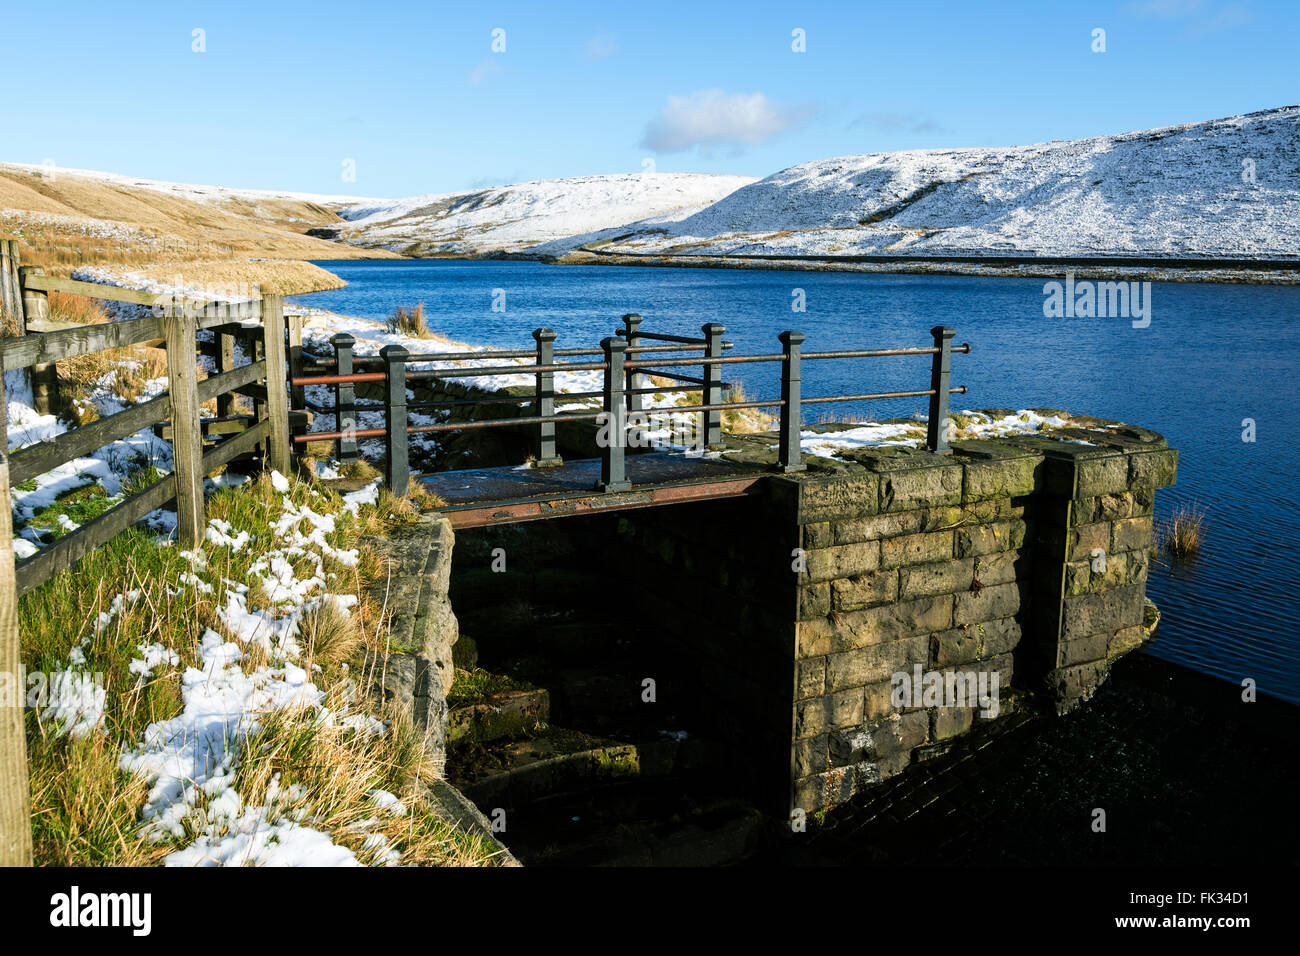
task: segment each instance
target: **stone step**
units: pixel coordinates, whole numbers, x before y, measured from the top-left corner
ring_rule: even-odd
[[[499,807],[514,807],[556,794],[579,792],[603,781],[639,775],[641,768],[638,747],[634,744],[602,738],[563,728],[550,728],[539,736],[505,742],[493,742],[485,754],[474,754],[473,767],[478,776],[474,779],[457,779],[457,767],[452,769],[454,784],[486,813]]]
[[[550,695],[545,688],[508,690],[492,694],[480,702],[450,708],[448,719],[447,745],[470,739],[483,743],[528,733],[549,719],[550,711]]]

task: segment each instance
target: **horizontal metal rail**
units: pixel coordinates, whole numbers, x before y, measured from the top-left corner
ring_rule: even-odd
[[[634,361],[622,363],[624,368],[653,374],[652,369],[657,366],[682,366],[706,364],[711,365],[780,362],[786,357],[781,353],[766,354],[731,356],[712,358],[706,360],[695,358],[671,359],[657,359],[641,361]]]
[[[721,447],[721,416],[729,410],[780,409],[778,467],[784,472],[803,470],[800,458],[801,406],[821,404],[926,397],[931,401],[926,447],[934,453],[947,453],[948,396],[967,393],[967,388],[949,386],[951,354],[971,352],[971,345],[952,346],[953,329],[935,326],[933,347],[802,352],[803,334],[782,332],[782,352],[724,356],[723,326],[713,322],[702,326],[703,339],[642,331],[640,315],[624,315],[624,328],[602,341],[600,349],[554,349],[555,331],[535,329],[536,349],[413,354],[398,346],[386,346],[378,356],[359,357],[351,353],[356,340],[344,332],[332,338],[337,358],[318,357],[315,368],[337,367],[343,374],[300,375],[289,380],[292,386],[334,385],[337,430],[296,435],[293,442],[338,441],[341,460],[360,438],[386,438],[389,487],[400,495],[410,478],[408,440],[410,435],[522,426],[538,428],[538,467],[559,465],[555,425],[600,418],[615,426],[611,437],[602,427],[602,467],[598,490],[613,493],[630,488],[623,462],[628,435],[651,418],[701,413],[701,445]],[[931,356],[931,388],[801,397],[801,361],[857,359],[897,356]],[[532,393],[407,402],[411,382],[527,375],[536,382]],[[720,366],[779,362],[782,366],[780,398],[734,402],[722,401],[734,384],[721,381]],[[493,406],[515,406],[520,412],[512,417],[410,426],[411,410],[445,410]],[[564,393],[555,390],[554,375],[567,372],[602,372],[604,379],[602,390]],[[352,384],[384,382],[384,403],[356,406]],[[663,393],[699,395],[693,404],[643,408],[643,396]],[[358,429],[341,427],[356,415],[384,410],[387,428]],[[555,402],[601,398],[601,408],[556,412]],[[413,368],[421,362],[455,362],[451,368]],[[705,370],[702,377],[671,370],[697,366]],[[648,380],[660,377],[679,384],[654,387]],[[476,361],[500,362],[518,358],[518,364],[467,365]],[[599,361],[558,361],[558,359],[599,355]],[[358,365],[375,370],[378,364],[384,371],[356,372]]]
[[[806,398],[801,399],[802,404],[817,404],[837,402],[847,402],[929,396],[937,394],[934,389],[921,390],[875,393]],[[969,389],[965,386],[948,389],[950,394],[965,394]]]
[[[536,349],[521,350],[487,350],[479,352],[425,353],[411,353],[407,359],[407,364],[441,361],[475,361],[536,358]],[[707,347],[703,344],[664,345],[630,346],[627,353],[667,353],[699,350]],[[575,357],[604,354],[600,348],[566,348],[552,350],[554,357]],[[312,353],[304,353],[306,364],[324,368],[337,367],[337,358],[318,356]],[[380,365],[384,362],[380,355],[352,355],[353,365]],[[734,348],[734,342],[724,342],[722,347],[729,350]],[[532,370],[534,366],[520,366]]]
[[[911,348],[876,350],[840,350],[805,353],[801,353],[801,358],[805,360],[832,359],[920,355],[936,355],[942,350],[934,347]],[[950,349],[950,353],[969,353],[972,349],[968,343],[961,346],[954,346]]]

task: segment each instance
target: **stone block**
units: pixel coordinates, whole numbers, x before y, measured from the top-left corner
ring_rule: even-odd
[[[1097,548],[1108,553],[1111,549],[1111,538],[1112,526],[1110,522],[1098,522],[1079,526],[1070,532],[1067,560],[1074,561],[1090,559]]]
[[[1121,493],[1127,490],[1129,481],[1129,456],[1124,454],[1083,458],[1077,461],[1076,483],[1073,497],[1082,498]]]
[[[973,625],[984,622],[1012,616],[1019,611],[1021,604],[1021,585],[1013,583],[989,586],[976,591],[969,591],[956,595],[953,613],[953,626]]]
[[[1029,562],[1021,560],[1021,552],[1015,550],[992,553],[973,559],[973,580],[978,580],[983,586],[992,586],[1016,581]]]
[[[1032,494],[1039,485],[1042,457],[1034,455],[979,461],[972,460],[965,463],[965,483],[962,500],[968,502],[992,498],[1010,498]]]
[[[975,559],[967,558],[905,567],[899,571],[898,596],[904,601],[969,590],[974,576]]]
[[[1057,647],[1056,667],[1068,667],[1086,662],[1103,660],[1107,657],[1109,644],[1112,636],[1112,632],[1108,632],[1060,641]]]
[[[1107,591],[1068,596],[1064,599],[1061,640],[1072,640],[1102,633],[1112,633],[1122,628],[1141,624],[1143,611],[1143,588],[1138,586]]]
[[[827,659],[826,684],[828,691],[833,692],[890,681],[895,673],[910,672],[913,665],[919,663],[924,666],[928,661],[929,641],[926,635],[877,644],[830,655]]]
[[[880,477],[875,472],[857,471],[823,476],[800,477],[798,481],[799,489],[798,522],[804,524],[873,514],[877,512]]]
[[[885,540],[880,543],[880,566],[887,568],[895,568],[903,566],[948,560],[954,556],[954,532],[950,530],[912,534]]]
[[[827,661],[825,657],[809,658],[796,661],[796,699],[804,699],[822,696],[826,691],[826,679]]]
[[[1153,540],[1153,525],[1151,517],[1133,517],[1114,522],[1110,551],[1148,551]]]
[[[978,556],[1004,551],[1017,550],[1024,545],[1027,527],[1023,519],[1014,518],[1007,520],[1003,520],[963,527],[956,529],[954,551],[956,557]]]
[[[961,464],[950,464],[885,472],[880,475],[879,492],[879,511],[883,513],[947,506],[960,504],[962,496],[963,468]]]
[[[872,541],[848,545],[841,545],[808,551],[806,555],[806,580],[812,582],[827,581],[838,578],[844,578],[878,569],[881,565],[881,543]]]
[[[831,582],[833,609],[841,611],[853,610],[873,605],[895,601],[899,598],[898,572],[894,570],[870,572]]]
[[[1162,449],[1154,451],[1135,453],[1128,456],[1130,473],[1130,480],[1133,484],[1153,488],[1167,487],[1176,484],[1178,453],[1175,449]]]
[[[830,649],[834,652],[841,652],[942,631],[952,626],[952,613],[953,597],[948,594],[913,601],[888,604],[841,614],[831,621]]]
[[[1014,616],[980,623],[963,628],[956,628],[937,634],[931,644],[934,649],[931,664],[938,668],[984,661],[1011,651],[1018,645],[1022,637],[1021,624]]]
[[[803,739],[842,727],[861,724],[864,698],[862,688],[858,687],[843,692],[828,694],[822,697],[795,702],[795,739]]]

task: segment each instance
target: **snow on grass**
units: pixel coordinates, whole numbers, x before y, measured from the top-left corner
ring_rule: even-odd
[[[355,853],[335,844],[329,835],[302,824],[302,815],[292,807],[304,795],[292,789],[282,792],[273,786],[264,805],[247,807],[233,783],[244,740],[261,730],[261,723],[270,712],[302,710],[315,715],[311,719],[383,734],[386,725],[367,714],[334,714],[325,704],[325,695],[301,663],[304,651],[298,640],[299,617],[323,601],[332,601],[345,612],[357,599],[352,595],[331,595],[327,590],[326,559],[356,562],[356,551],[334,548],[325,537],[335,531],[335,514],[320,514],[289,500],[289,480],[272,472],[271,485],[282,494],[281,517],[269,526],[274,545],[261,553],[251,567],[271,606],[250,608],[249,586],[219,578],[206,587],[224,589],[216,614],[225,634],[205,628],[200,640],[200,666],[187,668],[181,678],[183,709],[176,717],[149,725],[140,741],[123,749],[121,768],[147,777],[152,785],[143,811],[144,829],[152,840],[193,840],[167,857],[167,865],[358,865]],[[232,538],[230,523],[212,519],[206,544],[238,551],[247,543],[246,531]],[[159,662],[177,663],[174,651],[160,644],[139,648],[143,656],[130,668],[146,677]],[[196,586],[209,570],[208,554],[201,550],[187,553]],[[394,862],[399,856],[386,846],[365,847],[380,862]],[[294,559],[305,559],[308,571],[296,573]]]

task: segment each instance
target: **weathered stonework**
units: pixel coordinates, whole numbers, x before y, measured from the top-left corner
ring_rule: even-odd
[[[761,786],[784,787],[789,807],[812,811],[842,802],[946,746],[946,742],[985,720],[978,706],[933,706],[921,701],[895,702],[893,676],[916,669],[956,680],[997,677],[1004,712],[1025,698],[1062,713],[1092,695],[1108,673],[1110,661],[1140,645],[1155,489],[1174,483],[1178,457],[1156,433],[1112,422],[1074,418],[1081,426],[1054,434],[953,443],[951,456],[897,448],[857,450],[850,461],[809,459],[807,472],[769,477],[748,500],[693,506],[689,521],[674,507],[629,513],[618,522],[646,563],[633,570],[671,588],[675,604],[710,635],[695,648],[715,701],[717,724],[768,753],[755,775]]]
[[[373,693],[389,706],[408,717],[421,735],[433,772],[441,777],[445,765],[448,712],[445,700],[454,677],[458,624],[448,599],[454,533],[448,519],[436,513],[422,516],[419,521],[367,542],[386,563],[388,573],[371,588],[371,598],[389,613],[388,653],[366,669],[373,674]]]

